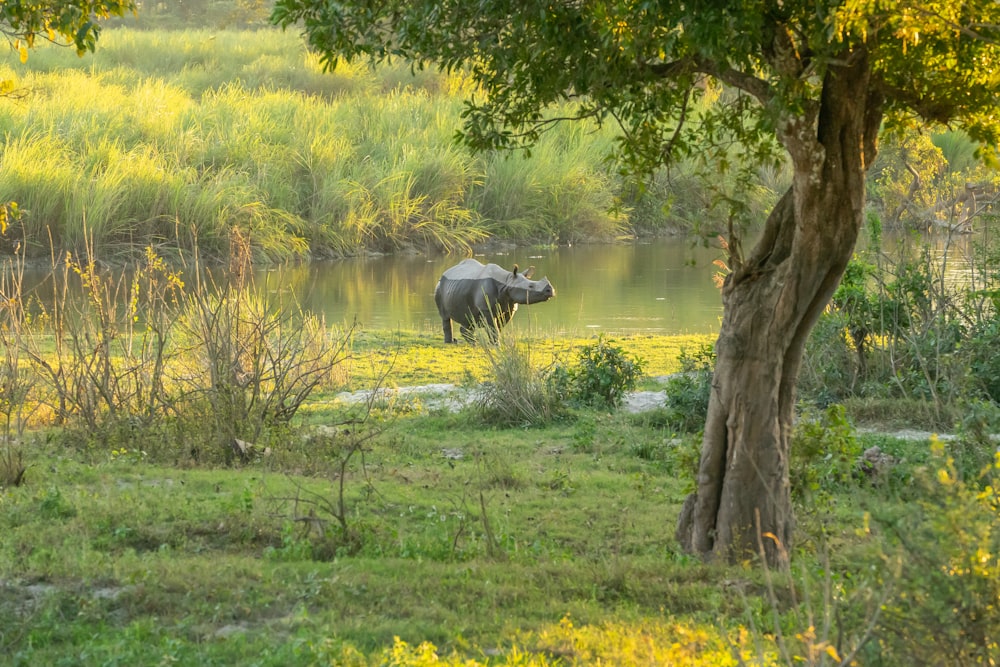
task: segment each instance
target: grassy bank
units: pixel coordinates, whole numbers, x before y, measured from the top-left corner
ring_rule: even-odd
[[[761,169],[746,189],[722,165],[702,163],[697,154],[652,177],[641,192],[604,160],[614,147],[616,128],[582,122],[555,124],[529,155],[472,154],[454,142],[465,100],[475,93],[467,77],[430,70],[413,73],[402,63],[372,71],[364,66],[343,64],[326,74],[296,35],[272,30],[134,30],[127,23],[105,31],[98,53],[79,58],[69,50],[50,46],[34,49],[25,65],[12,60],[0,66],[0,80],[12,83],[15,93],[0,98],[4,158],[0,164],[0,201],[18,201],[24,217],[0,242],[0,252],[19,246],[40,257],[65,249],[80,250],[87,235],[105,261],[133,260],[145,245],[189,253],[196,239],[204,256],[224,260],[233,229],[250,239],[257,262],[278,262],[418,248],[458,251],[491,239],[539,243],[563,243],[691,231],[709,234],[725,228],[727,201],[734,203],[734,222],[754,228],[789,182],[782,168]],[[912,199],[911,175],[902,156],[918,154],[928,210],[961,210],[958,197],[971,182],[990,190],[995,177],[975,165],[973,143],[956,133],[888,138],[870,177],[871,204],[888,226],[927,229],[927,217]],[[711,90],[697,100],[691,115],[727,98],[724,91]],[[558,108],[552,114],[570,116],[573,109]]]
[[[648,231],[670,227],[662,208],[667,194],[655,186],[643,201],[625,196],[623,181],[602,162],[613,141],[611,128],[599,129],[586,124],[560,125],[529,156],[472,155],[452,141],[470,85],[461,75],[425,71],[412,76],[405,64],[373,72],[358,64],[325,74],[295,35],[271,31],[138,31],[120,28],[106,32],[99,52],[81,59],[65,49],[38,48],[25,65],[12,62],[0,67],[0,79],[11,79],[21,95],[0,98],[0,128],[4,136],[4,159],[0,165],[0,199],[19,202],[24,224],[6,243],[21,241],[35,254],[48,254],[50,234],[58,248],[80,249],[86,232],[106,260],[152,244],[190,249],[195,233],[204,255],[225,256],[231,228],[238,228],[251,239],[257,261],[278,261],[394,250],[413,246],[457,250],[493,237],[519,241],[566,242],[587,239],[611,239],[640,227]]]
[[[437,333],[419,334],[403,332],[364,331],[354,334],[354,348],[357,354],[350,361],[351,390],[363,389],[371,385],[380,371],[388,368],[390,381],[400,388],[439,383],[461,384],[478,383],[488,379],[488,362],[484,356],[472,354],[466,344],[443,345]],[[679,357],[682,351],[693,352],[701,346],[714,344],[714,335],[663,336],[659,335],[631,335],[615,338],[616,342],[643,361],[646,374],[650,378],[677,373],[681,368]],[[594,338],[554,338],[541,337],[531,339],[528,344],[533,363],[542,369],[559,362],[570,363],[581,346],[592,343]],[[650,387],[657,384],[651,378]]]

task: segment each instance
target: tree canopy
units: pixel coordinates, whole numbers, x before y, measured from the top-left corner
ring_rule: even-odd
[[[28,51],[39,37],[54,42],[72,44],[80,55],[95,49],[100,30],[99,20],[121,15],[136,9],[135,0],[48,0],[43,2],[20,0],[0,2],[0,30],[24,62],[28,56]]]
[[[825,0],[657,1],[610,0],[497,2],[485,3],[456,0],[320,2],[313,0],[278,0],[273,19],[284,27],[299,23],[329,68],[342,58],[406,59],[420,66],[432,63],[451,69],[467,67],[482,88],[482,96],[468,102],[464,138],[474,148],[487,149],[529,145],[552,120],[544,109],[568,99],[579,103],[577,116],[619,123],[624,131],[618,160],[627,168],[642,175],[686,152],[736,140],[759,157],[786,118],[817,113],[823,75],[829,66],[864,51],[870,60],[874,88],[883,96],[888,120],[904,120],[914,113],[930,122],[960,122],[974,138],[992,147],[998,136],[997,93],[1000,82],[997,41],[1000,36],[1000,8],[990,0],[916,2],[912,0]],[[750,96],[692,118],[692,99],[703,76],[712,77]]]

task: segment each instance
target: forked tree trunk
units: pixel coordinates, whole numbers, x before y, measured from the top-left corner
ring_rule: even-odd
[[[724,317],[716,348],[717,360],[703,441],[696,491],[684,504],[676,535],[686,550],[708,557],[742,560],[757,554],[762,543],[767,561],[774,565],[786,561],[794,527],[789,478],[790,441],[797,378],[806,339],[833,293],[854,250],[863,218],[865,194],[864,171],[874,158],[875,142],[882,113],[880,101],[869,85],[869,65],[864,53],[851,53],[826,72],[818,109],[784,124],[780,137],[791,156],[794,169],[793,183],[769,216],[760,241],[746,260],[735,258],[723,289]]]

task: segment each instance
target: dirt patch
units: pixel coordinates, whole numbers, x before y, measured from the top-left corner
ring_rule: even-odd
[[[428,409],[442,409],[457,411],[475,401],[478,397],[477,391],[450,384],[431,384],[418,386],[380,389],[374,394],[370,391],[343,392],[335,396],[336,400],[349,404],[358,404],[373,400],[377,403],[385,405],[409,404],[422,406]],[[627,412],[637,413],[661,407],[665,404],[666,391],[639,391],[626,394],[621,407]]]

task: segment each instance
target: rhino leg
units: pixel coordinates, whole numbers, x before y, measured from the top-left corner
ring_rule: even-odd
[[[444,341],[446,344],[456,342],[453,337],[452,322],[450,318],[446,317],[443,320],[443,325]]]
[[[461,332],[463,337],[472,344],[476,342],[475,330],[480,328],[485,329],[490,343],[496,344],[498,340],[498,330],[497,323],[489,313],[485,314],[481,313],[461,326]]]

